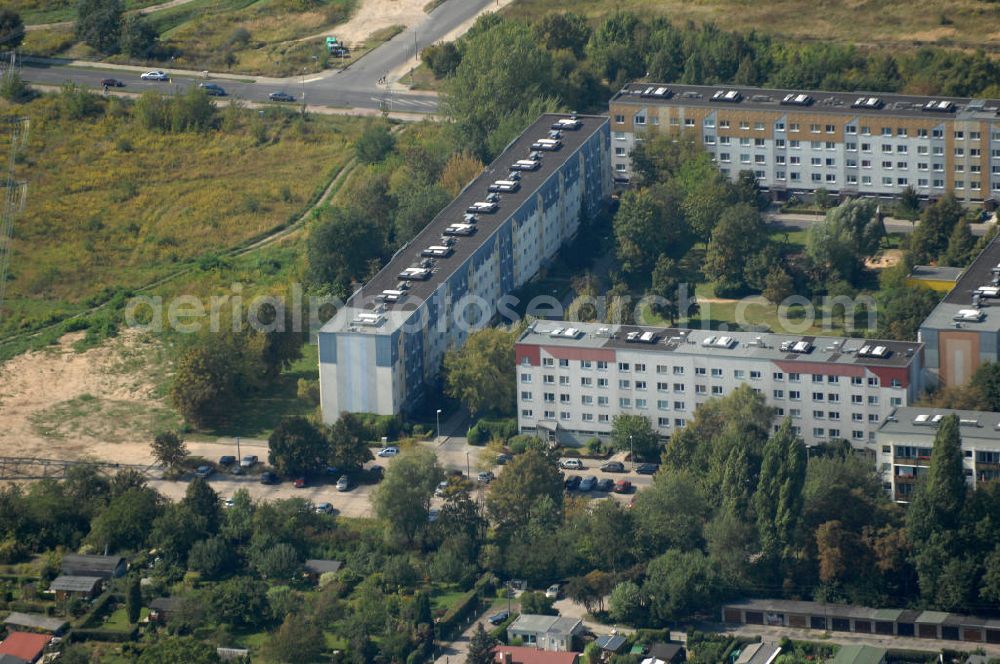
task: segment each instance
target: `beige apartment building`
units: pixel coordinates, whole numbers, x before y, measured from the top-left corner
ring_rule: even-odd
[[[794,194],[809,194],[821,188],[834,194],[891,197],[912,186],[922,197],[931,198],[951,191],[968,204],[1000,199],[1000,100],[905,96],[892,94],[781,90],[743,87],[632,83],[617,93],[610,101],[612,161],[616,181],[623,184],[632,177],[630,156],[634,146],[652,132],[671,130],[694,135],[714,159],[723,173],[735,179],[742,170],[752,170],[761,186],[779,200]]]

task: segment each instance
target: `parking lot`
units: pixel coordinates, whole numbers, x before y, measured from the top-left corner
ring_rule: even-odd
[[[295,488],[291,480],[282,480],[280,484],[268,485],[260,483],[260,472],[267,469],[267,443],[261,440],[241,440],[238,454],[242,456],[257,455],[261,462],[253,471],[242,475],[233,475],[222,469],[212,473],[206,480],[223,499],[231,498],[238,489],[246,489],[254,500],[267,500],[301,498],[315,504],[330,503],[339,515],[358,518],[374,516],[370,498],[377,484],[352,484],[350,491],[340,492],[336,490],[337,475],[311,477],[304,488]],[[419,444],[434,452],[445,471],[469,472],[477,494],[487,488],[475,480],[483,465],[480,461],[487,452],[484,447],[469,445],[464,437],[446,437]],[[628,480],[632,485],[632,491],[624,494],[593,490],[588,492],[570,491],[570,495],[590,500],[611,497],[625,504],[631,501],[636,493],[652,484],[652,476],[635,473],[628,462],[624,462],[625,472],[606,472],[599,469],[606,462],[594,460],[581,460],[584,467],[580,469],[562,469],[565,476],[594,477],[613,481]],[[237,455],[235,440],[224,439],[216,442],[188,442],[189,452],[214,463],[223,455]],[[177,500],[183,497],[188,485],[187,478],[176,481],[157,479],[151,480],[151,485],[169,498]],[[394,462],[395,457],[377,457],[365,466],[378,465],[386,469]],[[438,508],[443,501],[439,498],[433,498],[432,505]],[[490,469],[499,476],[503,466],[494,466]],[[377,454],[379,448],[372,448],[373,455]]]

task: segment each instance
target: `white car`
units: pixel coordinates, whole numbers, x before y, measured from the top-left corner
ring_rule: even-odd
[[[398,455],[399,451],[398,447],[393,446],[389,446],[384,448],[377,453],[377,456],[382,457],[392,457]]]
[[[549,586],[545,592],[546,598],[553,599],[558,599],[560,591],[560,584],[554,584]]]
[[[571,458],[567,459],[563,459],[560,464],[563,469],[580,470],[584,469],[584,465],[580,459]]]
[[[155,70],[141,74],[140,78],[143,80],[162,81],[169,81],[170,79],[168,75],[164,72],[160,70]]]

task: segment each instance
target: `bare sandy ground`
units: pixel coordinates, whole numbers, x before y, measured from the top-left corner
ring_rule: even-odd
[[[336,36],[341,42],[351,47],[357,47],[364,43],[371,34],[394,25],[410,27],[419,23],[426,17],[423,7],[427,4],[427,0],[362,0],[361,5],[346,23],[328,28],[321,33],[301,38],[295,41],[305,41],[328,35]]]
[[[148,424],[147,415],[165,410],[165,404],[155,396],[153,382],[147,376],[152,367],[144,365],[138,355],[147,351],[138,335],[127,332],[120,338],[81,353],[75,352],[71,346],[82,337],[82,333],[66,334],[54,348],[20,355],[0,365],[0,455],[65,459],[89,457],[124,463],[135,463],[141,447],[144,455],[148,447],[148,432],[136,424]]]

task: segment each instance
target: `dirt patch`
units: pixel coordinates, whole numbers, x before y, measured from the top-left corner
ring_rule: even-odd
[[[902,258],[902,250],[896,249],[889,249],[882,252],[878,255],[865,261],[865,266],[869,269],[884,269],[892,267],[898,264]]]
[[[942,27],[926,30],[913,32],[900,35],[900,41],[935,42],[944,39],[954,37],[957,33],[955,27]]]
[[[161,371],[161,346],[143,335],[127,331],[121,337],[94,349],[76,353],[72,346],[81,340],[83,333],[67,335],[53,348],[18,356],[0,366],[0,456],[29,456],[64,459],[92,457],[121,462],[132,462],[139,450],[145,455],[152,431],[177,425],[176,417],[158,395],[154,380]]]
[[[352,48],[364,43],[374,33],[396,25],[410,27],[418,24],[426,18],[424,10],[427,0],[361,0],[360,5],[350,20],[343,24],[331,28],[324,33],[334,36]],[[307,39],[323,35],[316,35]]]

